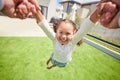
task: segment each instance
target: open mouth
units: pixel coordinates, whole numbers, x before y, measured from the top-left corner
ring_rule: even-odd
[[[65,40],[61,40],[60,38],[60,42],[61,44],[65,44],[69,41]]]

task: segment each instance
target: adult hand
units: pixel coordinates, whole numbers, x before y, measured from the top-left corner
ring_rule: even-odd
[[[113,28],[119,28],[120,27],[119,22],[118,22],[120,17],[120,0],[101,0],[102,2],[105,3],[105,2],[108,3],[108,2],[111,2],[111,4],[108,5],[106,5],[106,9],[105,8],[103,10],[106,10],[107,11],[106,14],[108,14],[108,15],[106,15],[107,16],[107,19],[104,18],[104,16],[105,14],[103,13],[103,15],[101,15],[101,17],[100,17],[100,22],[103,26],[111,29],[112,28],[113,29]],[[108,13],[110,11],[110,13]],[[105,6],[104,7],[105,7]],[[108,11],[107,10],[108,10]],[[110,10],[111,10],[111,11]],[[101,11],[102,12],[102,11]]]
[[[16,6],[13,0],[3,0],[4,2],[4,6],[2,10],[0,11],[5,15],[11,17],[15,17],[15,6]]]
[[[36,0],[23,0],[20,6],[19,4],[16,8],[17,17],[20,17],[25,18],[33,15],[31,14],[34,13],[35,14],[38,10],[39,12],[40,8]]]
[[[120,0],[101,0],[101,2],[109,2],[110,1],[114,3],[120,7]]]
[[[97,6],[101,8],[98,8],[99,13],[98,11],[98,13],[100,17],[100,22],[102,25],[108,27],[106,26],[110,26],[109,25],[114,18],[118,11],[117,6],[117,5],[111,2],[103,2],[105,3],[101,3]]]
[[[102,0],[100,1],[102,2],[98,3],[96,11],[91,15],[91,20],[94,22],[98,22],[96,21],[100,20],[101,25],[105,26],[103,27],[112,28],[119,28],[120,25],[118,23],[120,16],[120,0]]]
[[[22,19],[26,18],[30,15],[31,11],[35,13],[37,11],[35,10],[40,10],[40,8],[36,0],[4,0],[4,7],[1,12],[5,15],[12,18],[18,18]],[[35,9],[31,10],[29,10],[29,2],[31,2],[34,6],[35,4]],[[18,10],[19,8],[19,13],[17,12],[16,7],[20,4],[23,3],[24,5],[19,7]]]

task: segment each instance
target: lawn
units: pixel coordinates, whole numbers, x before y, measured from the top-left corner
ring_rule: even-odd
[[[0,80],[120,80],[120,61],[99,50],[85,43],[83,43],[80,47],[76,47],[72,57],[73,57],[73,59],[70,63],[69,65],[68,65],[64,68],[59,68],[57,67],[50,70],[46,69],[46,62],[47,60],[50,56],[52,52],[52,43],[49,38],[43,37],[0,37]]]

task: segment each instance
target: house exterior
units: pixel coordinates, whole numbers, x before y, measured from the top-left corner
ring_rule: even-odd
[[[56,15],[56,10],[57,4],[57,0],[37,0],[39,5],[41,8],[41,10],[43,14],[47,20],[49,22],[52,17]]]
[[[69,13],[73,12],[72,11],[72,7],[75,3],[76,4],[78,8],[77,8],[76,12],[80,17],[81,18],[85,18],[91,13],[95,10],[96,6],[95,8],[96,4],[97,2],[98,4],[99,0],[93,0],[95,1],[87,0],[89,1],[85,0],[87,1],[83,0],[85,1],[81,0],[65,0],[59,3],[62,5],[63,5],[64,9],[63,11]]]
[[[71,13],[72,11],[72,7],[75,3],[76,4],[78,8],[77,8],[76,12],[79,16],[76,17],[80,17],[81,21],[82,20],[87,17],[88,17],[88,15],[92,13],[96,8],[96,4],[101,0],[64,0],[61,2],[60,3],[63,7],[64,10],[63,11],[67,13]],[[120,28],[116,29],[109,29],[104,27],[100,24],[98,24],[96,28],[95,26],[91,31],[91,33],[95,33],[99,35],[104,38],[111,40],[116,40],[114,41],[120,42],[120,35],[119,37],[120,33]]]

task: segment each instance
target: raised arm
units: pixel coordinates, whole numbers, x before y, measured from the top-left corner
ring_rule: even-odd
[[[73,44],[77,44],[79,41],[80,40],[95,26],[95,22],[90,20],[94,20],[92,19],[96,16],[90,16],[90,18],[85,19],[81,24],[79,29],[72,40],[72,42]]]
[[[46,34],[51,40],[54,40],[55,34],[51,27],[50,28],[49,24],[46,19],[45,19],[40,11],[39,11],[35,14],[34,15],[36,19],[38,24]]]

